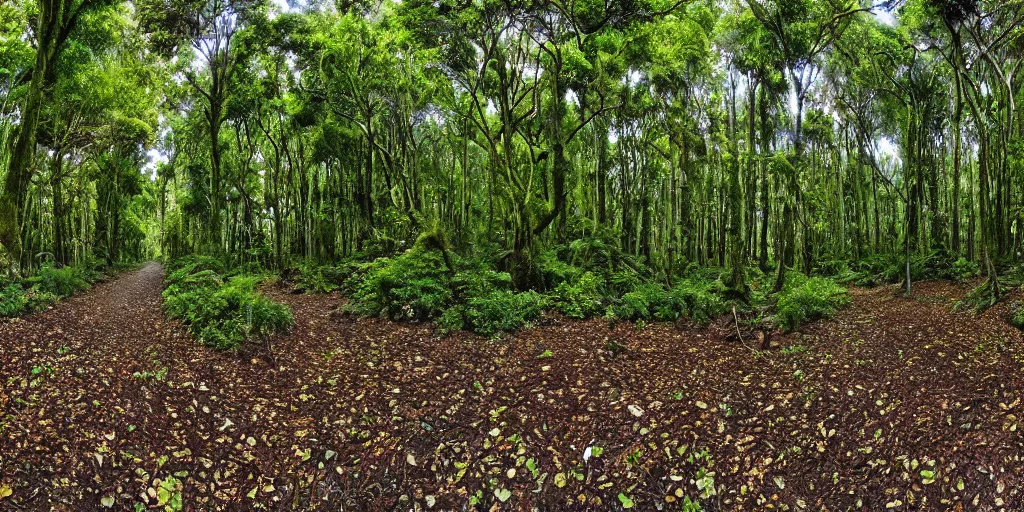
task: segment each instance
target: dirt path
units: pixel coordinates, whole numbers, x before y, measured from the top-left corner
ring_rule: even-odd
[[[706,511],[781,508],[816,510],[1020,510],[1024,505],[1022,414],[1024,339],[993,312],[980,318],[951,312],[949,306],[967,287],[936,283],[919,284],[915,299],[897,298],[888,289],[855,290],[854,305],[834,319],[777,340],[786,350],[759,355],[725,338],[725,328],[678,329],[670,325],[610,328],[604,321],[553,322],[496,342],[461,333],[441,338],[430,327],[332,316],[339,297],[292,295],[276,288],[269,293],[294,308],[295,331],[237,354],[219,354],[197,344],[160,314],[162,267],[152,263],[41,313],[0,327],[0,415],[0,497],[0,510],[96,510],[109,503],[115,511],[162,504],[186,510],[462,510],[471,503],[481,510],[608,510],[631,504],[635,510],[680,510],[686,500],[700,503]]]

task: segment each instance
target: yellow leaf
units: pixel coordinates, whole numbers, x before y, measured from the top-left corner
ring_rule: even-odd
[[[12,495],[13,493],[13,489],[5,485],[0,485],[0,499],[3,499]]]

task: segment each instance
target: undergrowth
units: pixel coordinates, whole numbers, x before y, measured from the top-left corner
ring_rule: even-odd
[[[817,274],[833,278],[840,283],[861,286],[873,286],[881,284],[897,284],[905,281],[907,272],[907,262],[905,256],[898,254],[874,254],[860,261],[833,260],[820,262],[816,270]],[[933,280],[942,280],[961,281],[979,274],[979,264],[961,257],[955,257],[942,248],[935,248],[924,254],[916,253],[910,257],[910,276],[912,281]]]
[[[59,300],[90,288],[92,283],[101,276],[90,265],[76,266],[56,266],[48,262],[43,265],[27,278],[0,285],[0,317],[16,317],[29,312],[45,310],[49,306]]]
[[[831,316],[850,303],[850,299],[846,289],[841,287],[834,281],[826,278],[818,277],[807,278],[792,272],[784,289],[779,295],[776,306],[775,323],[784,330],[790,331],[809,321]]]
[[[195,337],[208,346],[223,350],[236,349],[246,340],[269,335],[286,330],[292,326],[293,321],[290,309],[262,296],[256,288],[269,278],[264,275],[230,275],[219,260],[204,256],[189,256],[170,263],[163,294],[166,310],[169,315],[183,321]]]
[[[686,320],[703,325],[735,309],[753,314],[754,321],[793,329],[805,322],[829,316],[849,302],[847,291],[828,278],[809,279],[795,272],[789,287],[777,296],[766,293],[772,277],[753,268],[749,273],[750,295],[740,299],[729,295],[721,277],[722,270],[689,266],[668,286],[652,269],[620,251],[611,242],[595,237],[558,246],[540,255],[535,259],[537,281],[529,290],[517,290],[509,273],[498,269],[491,258],[462,258],[450,252],[446,261],[443,249],[419,243],[397,255],[361,262],[347,261],[335,268],[306,268],[298,279],[302,290],[339,289],[351,299],[343,309],[357,315],[403,321],[434,321],[442,332],[465,329],[490,337],[538,322],[546,311],[555,311],[569,318],[583,319],[603,316],[609,320],[638,322]]]

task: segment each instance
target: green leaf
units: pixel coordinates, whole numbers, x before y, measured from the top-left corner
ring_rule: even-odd
[[[170,499],[170,492],[161,485],[157,492],[158,505],[166,505]]]
[[[628,509],[633,508],[634,504],[630,497],[629,497],[623,493],[618,494],[618,498],[623,508]]]

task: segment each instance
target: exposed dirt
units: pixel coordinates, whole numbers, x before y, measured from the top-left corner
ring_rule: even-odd
[[[1024,510],[1023,428],[1024,336],[1004,322],[1005,305],[979,317],[951,311],[951,305],[968,290],[967,285],[920,283],[912,300],[896,296],[890,287],[855,291],[853,305],[835,318],[774,340],[775,349],[761,355],[728,338],[727,328],[681,329],[668,325],[609,327],[605,321],[553,322],[494,342],[463,333],[441,337],[429,326],[354,319],[332,313],[340,297],[295,295],[274,288],[269,294],[294,308],[295,331],[235,354],[217,353],[198,344],[160,313],[163,268],[150,264],[40,313],[0,326],[0,510],[132,510],[134,506],[191,510],[466,510],[547,510],[682,509],[687,499],[709,510]]]

